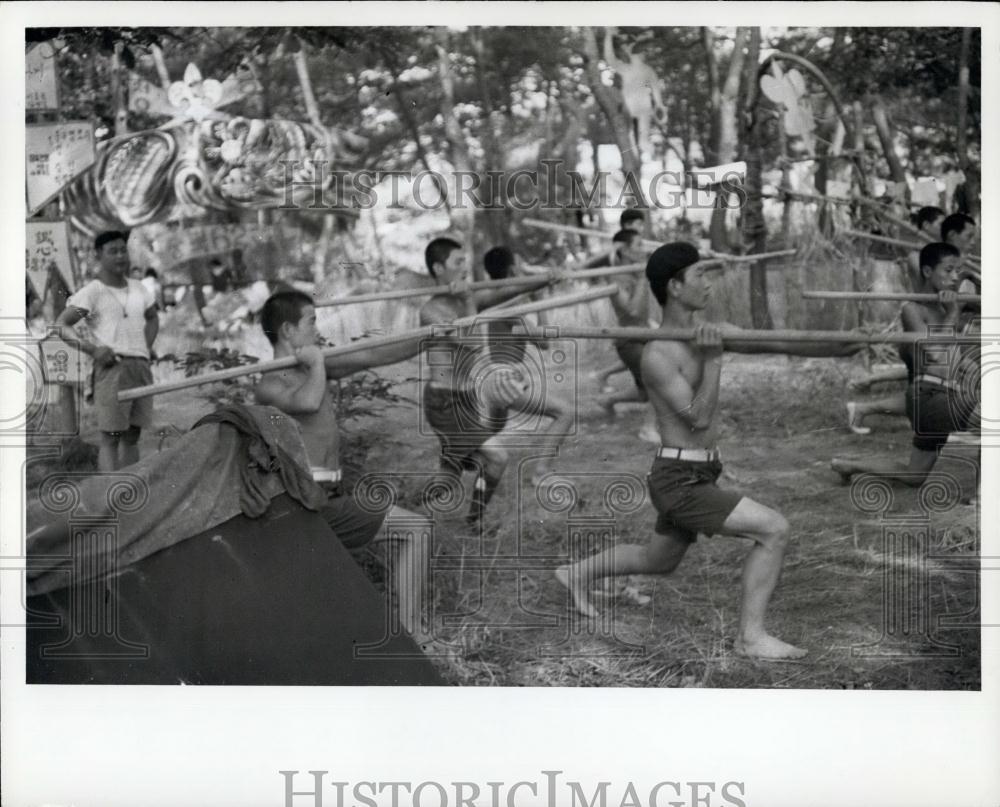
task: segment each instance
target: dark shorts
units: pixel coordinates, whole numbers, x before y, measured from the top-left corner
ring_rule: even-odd
[[[326,504],[321,508],[320,513],[346,549],[358,549],[370,544],[382,527],[388,511],[370,512],[362,508],[354,501],[353,497],[333,492],[329,496]]]
[[[123,432],[131,427],[148,428],[153,427],[153,400],[151,396],[120,403],[117,399],[118,392],[137,387],[151,385],[153,381],[149,359],[119,356],[117,363],[109,367],[100,367],[95,364],[93,370],[93,387],[98,429],[103,432]]]
[[[645,389],[641,373],[641,361],[644,347],[644,343],[637,341],[619,340],[614,343],[617,352],[622,361],[631,374],[638,389],[644,391]]]
[[[428,385],[424,389],[423,405],[427,422],[440,439],[442,447],[442,462],[459,466],[470,471],[478,466],[471,456],[490,438],[501,431],[506,423],[506,410],[483,413],[484,407],[474,392],[465,390],[450,390]]]
[[[657,533],[673,535],[679,529],[687,533],[686,538],[693,543],[699,533],[710,535],[720,532],[726,520],[743,496],[736,492],[721,489],[715,484],[722,470],[722,462],[693,462],[657,457],[647,477],[650,498],[658,514],[655,528]]]
[[[907,388],[905,399],[906,403],[906,412],[914,432],[912,446],[923,451],[935,451],[947,442],[949,434],[977,428],[973,414],[976,402],[959,391],[917,380]]]

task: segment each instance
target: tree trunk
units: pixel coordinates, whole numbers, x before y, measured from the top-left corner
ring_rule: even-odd
[[[632,142],[631,119],[625,107],[620,91],[603,83],[599,63],[600,59],[597,38],[593,28],[585,28],[583,35],[583,45],[586,72],[592,93],[610,125],[622,159],[622,168],[628,189],[632,189],[641,196],[638,200],[641,206],[646,206],[647,202],[641,188],[641,162]]]
[[[318,128],[325,130],[319,108],[315,96],[308,67],[306,45],[300,42],[299,47],[292,55],[308,118],[312,124]],[[334,216],[328,213],[324,216],[322,229],[313,251],[312,279],[317,286],[325,280],[327,272],[327,262],[335,233],[335,226]]]
[[[883,151],[889,167],[892,180],[896,183],[906,183],[905,171],[895,151],[892,135],[892,131],[884,105],[880,97],[875,95],[871,103],[871,108],[873,120]]]
[[[311,123],[316,127],[324,128],[318,105],[314,94],[308,67],[306,49],[304,43],[299,43],[299,49],[293,54],[293,60],[302,92],[307,115]]]
[[[485,135],[483,139],[484,166],[486,173],[504,169],[501,145],[502,133],[495,125],[494,104],[485,68],[488,58],[481,28],[473,29],[471,35],[476,61],[475,71],[485,117],[483,121]],[[508,240],[510,205],[507,204],[505,183],[501,183],[499,188],[486,187],[493,197],[489,203],[489,208],[483,211],[487,232],[493,245],[506,244]],[[494,203],[499,203],[498,207],[494,208]]]
[[[441,111],[444,122],[445,135],[450,147],[451,162],[457,174],[454,178],[456,189],[455,199],[460,203],[451,208],[450,213],[452,227],[461,237],[464,242],[466,257],[476,279],[481,279],[485,276],[483,268],[477,263],[471,263],[475,225],[475,212],[471,204],[460,197],[460,174],[471,174],[473,169],[464,134],[454,111],[455,101],[454,81],[449,53],[449,32],[443,28],[436,28],[435,32],[438,61],[439,78],[442,88]]]
[[[114,46],[114,51],[111,58],[111,74],[110,78],[111,92],[114,108],[114,129],[116,137],[128,133],[127,110],[125,95],[125,83],[122,79],[122,55],[124,48],[124,43],[119,39]]]
[[[709,27],[701,27],[700,31],[703,49],[706,60],[706,68],[708,79],[708,91],[711,112],[709,145],[706,151],[706,158],[710,165],[718,162],[717,147],[719,140],[717,111],[720,105],[721,95],[718,66],[714,48],[714,37]]]
[[[762,123],[758,114],[759,78],[760,28],[753,28],[750,33],[749,46],[746,62],[746,104],[745,108],[750,125],[746,136],[746,151],[747,173],[745,188],[747,196],[743,218],[744,240],[751,242],[750,254],[767,252],[767,234],[763,211],[762,180],[763,138]],[[756,329],[773,329],[773,322],[769,308],[767,282],[767,261],[754,263],[750,270],[750,304],[752,325]]]
[[[169,75],[162,50],[157,44],[152,44],[150,49],[158,76],[160,80],[161,86],[164,90],[169,90],[171,83]]]
[[[398,76],[396,76],[393,91],[402,118],[414,142],[418,158],[425,169],[431,177],[440,195],[441,200],[450,216],[451,210],[447,187],[442,181],[440,175],[432,170],[427,152],[421,141],[418,124],[410,107],[410,101],[403,87],[398,82]]]
[[[715,141],[713,146],[715,164],[723,164],[735,161],[738,143],[737,124],[737,100],[744,60],[744,50],[749,30],[741,26],[737,31],[733,50],[724,83],[717,91],[713,92],[713,130]],[[712,215],[710,225],[711,248],[716,251],[729,251],[726,221],[727,214],[726,199],[719,193]],[[711,47],[711,37],[706,35],[703,28],[703,38],[707,47]]]
[[[967,27],[962,29],[962,38],[959,59],[959,78],[958,95],[957,150],[958,162],[965,176],[965,193],[970,215],[978,221],[980,214],[980,179],[978,171],[969,160],[967,145],[967,116],[969,92],[969,64],[972,29]]]

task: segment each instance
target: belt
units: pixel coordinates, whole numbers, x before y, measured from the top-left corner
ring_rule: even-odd
[[[924,374],[915,377],[915,382],[927,383],[949,389],[955,389],[954,383],[932,375]]]
[[[718,449],[691,449],[667,447],[661,447],[657,453],[657,458],[672,459],[693,462],[709,462],[721,460],[721,455]]]
[[[342,473],[340,469],[336,470],[332,470],[319,467],[311,467],[310,469],[314,482],[321,482],[338,483],[341,481]]]

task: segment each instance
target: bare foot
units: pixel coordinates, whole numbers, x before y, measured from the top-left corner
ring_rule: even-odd
[[[554,575],[559,582],[568,589],[573,599],[575,607],[580,613],[589,618],[595,618],[600,615],[596,608],[591,603],[585,591],[579,585],[575,586],[570,583],[569,566],[562,566],[555,570]]]
[[[842,485],[848,485],[855,470],[851,464],[845,460],[833,459],[830,464],[832,470],[839,474]]]
[[[767,660],[790,660],[801,659],[807,655],[809,651],[794,646],[765,633],[752,641],[736,640],[734,648],[738,655]]]
[[[655,429],[645,426],[638,432],[638,438],[642,441],[657,445],[661,445],[661,435]]]
[[[638,588],[633,585],[626,585],[621,591],[619,596],[625,601],[636,605],[643,606],[647,605],[652,601],[651,597],[640,592]]]
[[[861,425],[861,421],[858,417],[857,410],[858,403],[849,401],[846,405],[848,417],[848,427],[854,434],[863,435],[871,434],[871,428]]]

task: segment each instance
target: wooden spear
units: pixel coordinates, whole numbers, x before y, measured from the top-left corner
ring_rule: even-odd
[[[722,334],[723,343],[748,343],[771,342],[847,344],[909,344],[922,341],[967,343],[980,340],[979,336],[957,336],[907,332],[876,334],[854,331],[788,330],[734,330]],[[697,333],[693,328],[658,329],[635,327],[579,327],[549,326],[543,329],[518,327],[513,330],[518,335],[551,339],[569,338],[611,340],[626,339],[636,341],[692,341]]]
[[[796,254],[796,249],[785,250],[747,255],[733,255],[711,251],[706,252],[707,257],[729,263],[753,263],[772,258],[786,257]],[[523,219],[522,223],[536,228],[602,238],[608,240],[613,238],[615,234],[595,230],[541,221],[534,219]],[[640,239],[643,246],[653,249],[662,246],[663,242],[647,239]]]
[[[511,318],[525,314],[554,308],[590,302],[610,296],[618,292],[615,285],[604,285],[581,292],[529,303],[499,311],[488,310],[447,323],[436,324],[381,337],[361,339],[346,345],[326,348],[322,351],[325,358],[337,357],[364,350],[440,335],[445,332],[473,325],[484,319]],[[295,366],[300,362],[296,357],[291,356],[223,370],[167,383],[133,388],[119,393],[118,401],[123,402],[254,374],[262,373]]]
[[[596,278],[637,272],[645,269],[646,263],[634,263],[611,267],[603,267],[559,274],[554,272],[547,272],[494,280],[470,282],[467,287],[471,291],[486,289],[495,289],[538,284],[543,281],[552,282],[562,280],[574,280]],[[314,302],[314,306],[318,308],[426,296],[452,292],[452,287],[449,283],[419,288],[370,293]]]
[[[803,291],[801,296],[805,299],[836,300],[890,301],[938,302],[938,295],[931,293],[862,292],[843,291]],[[958,294],[956,298],[958,302],[967,303],[981,303],[981,295]]]

